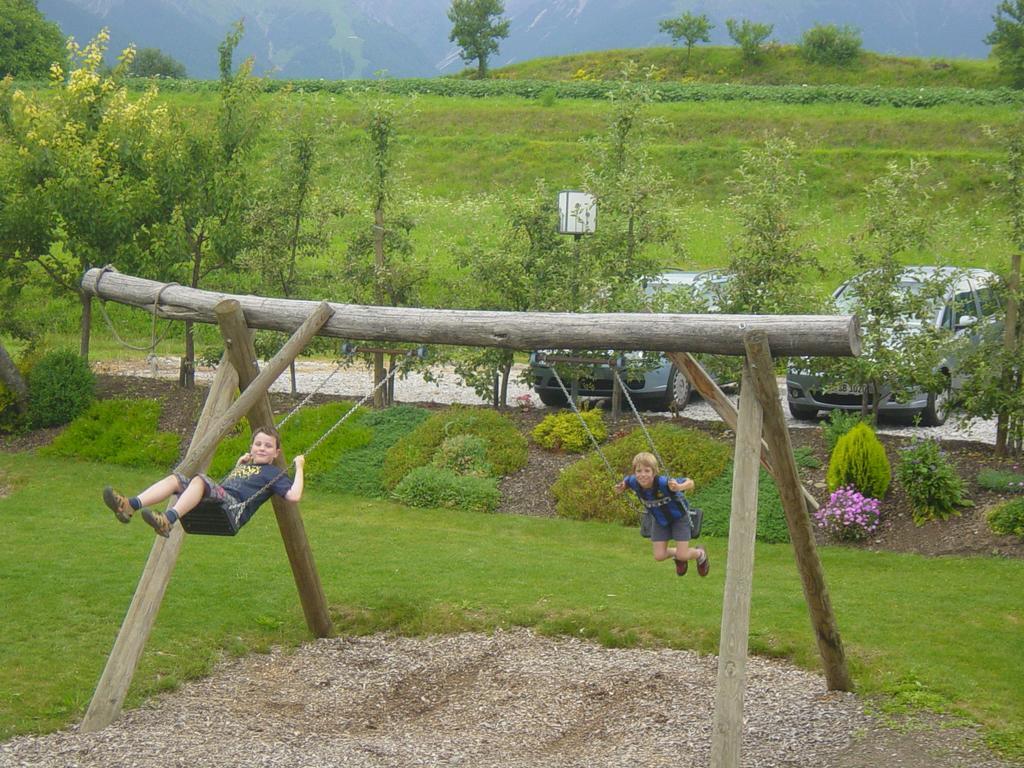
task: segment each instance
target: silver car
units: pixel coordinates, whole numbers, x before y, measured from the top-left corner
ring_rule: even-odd
[[[601,358],[606,362],[592,365],[586,375],[580,375],[574,379],[562,375],[564,386],[585,398],[611,398],[614,378],[607,361],[614,359],[620,368],[620,376],[638,408],[663,411],[671,409],[682,410],[691,398],[692,390],[688,380],[664,357],[660,356],[656,367],[644,369],[641,352],[629,352],[617,358],[614,352],[609,352]],[[709,311],[714,311],[717,290],[729,279],[727,274],[717,270],[697,272],[671,269],[660,274],[644,288],[648,296],[654,298],[665,292],[681,291],[685,294],[697,295]],[[566,397],[552,371],[549,358],[575,357],[581,353],[548,351],[532,353],[530,357],[530,376],[534,391],[546,406],[561,406],[566,404]]]
[[[953,335],[976,341],[980,332],[990,325],[999,307],[994,287],[997,279],[993,273],[980,269],[960,269],[949,267],[908,267],[901,272],[899,291],[920,292],[927,281],[938,279],[948,281],[944,299],[936,303],[929,319],[935,328],[948,330]],[[798,366],[791,366],[787,373],[787,395],[789,410],[796,419],[815,420],[820,411],[842,410],[857,411],[861,409],[863,391],[854,385],[834,384],[826,390],[821,379]],[[920,423],[926,426],[939,426],[945,422],[963,378],[955,374],[955,361],[949,356],[939,365],[947,385],[937,393],[917,390],[897,399],[889,389],[882,389],[879,413],[908,419],[920,416]],[[855,313],[857,308],[856,283],[865,276],[861,275],[842,284],[833,294],[834,303],[839,313]]]

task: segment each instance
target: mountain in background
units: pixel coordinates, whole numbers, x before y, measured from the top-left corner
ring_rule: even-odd
[[[192,78],[216,78],[219,45],[235,20],[245,19],[245,34],[238,55],[255,57],[257,74],[286,78],[363,78],[382,70],[395,77],[427,77],[460,71],[464,66],[448,36],[451,25],[446,15],[451,0],[229,0],[38,0],[39,10],[82,44],[104,27],[111,31],[111,52],[118,52],[130,44],[161,49],[183,63]],[[705,0],[696,5],[672,0],[505,0],[506,16],[511,22],[510,36],[501,42],[499,54],[489,63],[493,68],[534,58],[586,51],[668,45],[671,39],[658,31],[658,22],[686,11],[705,14],[713,21],[712,44],[731,45],[724,25],[727,17],[774,24],[773,40],[793,44],[814,24],[848,24],[860,29],[865,49],[884,54],[949,58],[986,58],[989,49],[982,40],[992,29],[996,0],[774,0]]]

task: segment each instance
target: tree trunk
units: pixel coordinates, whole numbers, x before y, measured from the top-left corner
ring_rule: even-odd
[[[298,394],[297,386],[296,365],[294,359],[289,366],[290,374],[291,395],[294,397]]]
[[[16,408],[20,412],[24,412],[28,404],[28,390],[27,385],[19,370],[2,343],[0,343],[0,379],[14,395]]]
[[[185,321],[185,353],[180,362],[179,375],[179,386],[189,389],[194,388],[195,384],[195,355],[193,321]]]
[[[374,249],[376,272],[374,283],[375,301],[379,305],[383,304],[384,286],[380,283],[385,264],[384,239],[384,214],[383,209],[379,204],[374,211]],[[386,400],[386,393],[382,388],[378,388],[386,374],[384,366],[384,353],[374,353],[374,368],[373,383],[375,388],[373,401],[375,409],[384,407]]]
[[[1020,341],[1017,337],[1018,307],[1017,294],[1020,284],[1021,255],[1018,251],[1012,257],[1009,281],[1009,296],[1005,315],[1003,345],[1007,360],[1013,359],[1019,361],[1019,354],[1014,354],[1019,348]],[[1007,443],[1010,424],[1010,415],[1004,411],[997,414],[997,426],[995,452],[996,456],[1005,456],[1009,452]],[[1014,368],[1010,367],[1002,372],[1003,385],[1006,391],[1012,391],[1014,372]]]
[[[83,290],[79,290],[79,294],[82,307],[80,331],[80,354],[84,361],[88,361],[91,329],[91,324],[92,296]]]

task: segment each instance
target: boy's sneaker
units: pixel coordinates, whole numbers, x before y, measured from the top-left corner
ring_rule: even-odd
[[[675,568],[677,576],[682,576],[687,573],[688,565],[688,560],[683,560],[675,559]]]
[[[151,527],[153,527],[157,534],[165,538],[170,536],[171,525],[163,512],[150,510],[149,508],[144,507],[140,510],[143,518]]]
[[[128,497],[121,494],[108,485],[103,490],[103,499],[105,504],[112,510],[119,521],[126,524],[130,522],[134,511],[130,505]]]
[[[706,551],[705,551],[701,558],[698,559],[697,564],[698,575],[702,577],[707,577],[710,567],[709,560]]]

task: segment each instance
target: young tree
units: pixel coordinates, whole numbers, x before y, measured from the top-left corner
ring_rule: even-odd
[[[168,135],[166,109],[156,103],[156,89],[131,99],[121,82],[134,52],[126,49],[118,66],[104,75],[103,60],[108,36],[104,30],[83,49],[71,42],[69,48],[74,67],[66,77],[60,66],[52,67],[50,94],[27,94],[15,89],[9,77],[0,84],[0,129],[9,152],[0,208],[0,275],[19,283],[35,275],[45,276],[58,290],[78,295],[82,306],[80,352],[88,358],[92,298],[80,288],[82,273],[94,266],[112,263],[122,269],[135,269],[148,246],[152,226],[162,215],[154,178],[154,154]]]
[[[670,35],[675,45],[680,39],[685,39],[687,53],[685,65],[689,66],[693,46],[698,42],[710,42],[710,32],[714,26],[705,14],[695,14],[685,11],[680,17],[662,20],[659,24],[659,30]]]
[[[487,74],[487,65],[489,58],[499,50],[498,40],[505,38],[509,35],[510,21],[499,18],[504,12],[503,0],[453,0],[448,12],[448,18],[453,24],[449,39],[460,46],[459,56],[467,63],[474,60],[478,62],[477,77],[483,79]]]
[[[1000,67],[1010,78],[1015,88],[1024,87],[1024,0],[1002,0],[997,7],[993,19],[996,28],[986,36],[984,42],[992,47]]]
[[[247,244],[250,233],[248,210],[252,199],[251,154],[262,123],[255,103],[260,83],[251,73],[252,59],[247,59],[234,70],[233,55],[245,30],[240,21],[219,47],[220,67],[219,101],[214,127],[192,113],[181,113],[170,135],[156,153],[157,185],[164,216],[161,225],[154,230],[155,247],[150,250],[150,271],[160,278],[174,280],[197,289],[212,272],[232,270]],[[194,386],[195,344],[192,321],[185,321],[185,354],[181,361],[179,383],[186,387]]]
[[[859,30],[851,26],[822,25],[818,24],[806,31],[802,36],[799,48],[801,56],[808,62],[825,65],[844,66],[856,60],[860,53],[862,42]]]
[[[769,38],[773,30],[773,25],[754,22],[747,20],[738,21],[734,19],[727,19],[726,24],[730,38],[740,47],[743,60],[749,62],[756,62],[762,54],[765,41]]]
[[[925,162],[912,161],[904,167],[893,161],[885,174],[867,186],[867,218],[852,242],[852,259],[861,274],[852,285],[855,302],[852,308],[862,320],[862,355],[856,358],[838,358],[819,362],[829,381],[846,383],[862,389],[862,413],[877,416],[882,391],[887,387],[897,395],[918,388],[939,393],[947,384],[939,365],[952,344],[952,331],[933,325],[936,306],[946,294],[948,278],[923,278],[918,291],[900,290],[904,260],[923,251],[928,245],[934,222],[924,203],[930,195],[926,181],[930,166]]]
[[[130,77],[161,77],[177,79],[187,78],[186,68],[182,63],[157,48],[142,48],[137,51],[129,69]]]
[[[66,66],[67,58],[64,36],[57,24],[46,19],[38,9],[36,0],[0,0],[0,77],[11,75],[16,78],[42,79],[47,77],[52,65],[56,64],[62,68]]]
[[[398,144],[398,135],[403,116],[398,102],[381,89],[369,96],[362,109],[365,126],[357,163],[362,169],[356,175],[363,182],[358,193],[369,207],[367,217],[373,221],[369,226],[361,227],[351,239],[344,258],[344,275],[351,300],[379,305],[401,306],[415,303],[417,285],[424,279],[425,271],[414,263],[410,233],[414,225],[412,220],[403,210],[402,188],[404,182]],[[374,353],[374,385],[378,386],[386,376],[383,353]],[[375,406],[380,407],[386,404],[386,395],[378,388],[375,395]],[[351,208],[363,207],[355,201]]]

